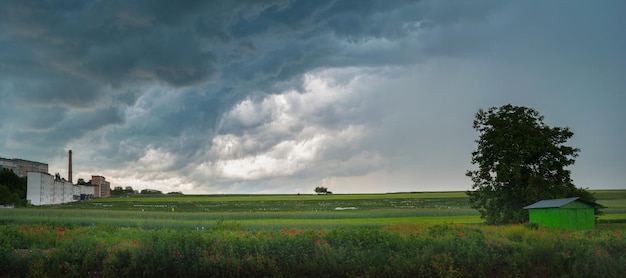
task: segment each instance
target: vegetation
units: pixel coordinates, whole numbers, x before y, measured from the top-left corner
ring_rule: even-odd
[[[77,181],[77,185],[86,185],[90,183],[92,181],[86,182],[83,178],[79,178]]]
[[[554,199],[578,196],[587,201],[594,202],[595,198],[586,190],[575,187],[566,168],[575,162],[579,149],[564,145],[574,135],[568,128],[550,127],[543,123],[543,117],[537,111],[525,107],[513,106],[509,104],[498,108],[494,106],[487,111],[480,109],[475,118],[473,127],[480,133],[477,150],[472,153],[472,163],[477,165],[479,169],[467,172],[473,183],[473,191],[467,191],[471,206],[478,210],[488,224],[522,223],[528,221],[528,213],[521,208],[544,199]]]
[[[17,207],[21,207],[26,205],[26,200],[27,182],[25,177],[20,177],[11,171],[7,169],[2,169],[0,172],[0,205],[13,205]]]
[[[112,196],[116,196],[130,194],[134,194],[139,193],[130,186],[126,186],[125,188],[123,188],[120,186],[115,186],[110,192]]]
[[[469,207],[468,197],[462,192],[399,193],[395,194],[275,195],[214,195],[198,196],[160,195],[127,195],[61,205],[6,209],[0,215],[0,277],[166,277],[177,275],[184,277],[213,276],[224,277],[551,277],[618,277],[626,271],[626,206],[626,190],[595,191],[600,203],[607,206],[602,222],[593,230],[574,232],[528,225],[488,226],[481,224],[479,214]],[[354,206],[355,210],[335,210]]]
[[[144,189],[140,191],[140,194],[156,195],[160,195],[164,193],[163,192],[159,190],[151,189]]]
[[[42,225],[22,225],[12,224],[0,226],[0,262],[0,275],[5,276],[57,277],[208,277],[343,277],[559,277],[564,275],[574,277],[620,277],[626,270],[626,240],[623,236],[626,227],[613,225],[590,231],[569,232],[542,228],[530,229],[520,225],[493,227],[473,225],[427,224],[409,224],[387,225],[381,228],[256,230],[252,231],[239,230],[237,225],[217,220],[214,228],[192,232],[168,229],[147,230],[135,228],[123,228],[113,225],[78,226]]]
[[[316,193],[321,195],[322,194],[331,194],[333,193],[326,188],[327,187],[323,187],[319,186],[321,187],[316,187],[314,190]]]
[[[423,193],[370,194],[339,194],[323,196],[315,195],[202,195],[189,196],[173,195],[126,195],[65,204],[12,210],[0,215],[0,221],[9,221],[22,224],[51,223],[73,225],[85,225],[114,224],[126,227],[192,229],[199,227],[209,227],[211,221],[222,219],[237,221],[245,229],[317,228],[322,229],[360,226],[375,227],[395,223],[441,223],[445,222],[464,223],[480,222],[477,212],[468,206],[467,197],[461,192],[429,192]]]

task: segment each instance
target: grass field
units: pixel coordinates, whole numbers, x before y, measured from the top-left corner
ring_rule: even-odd
[[[161,195],[155,196],[145,195],[119,196],[59,205],[9,210],[0,215],[0,221],[6,221],[26,224],[31,223],[59,223],[73,225],[87,225],[112,224],[128,227],[194,229],[206,229],[214,225],[219,220],[232,222],[244,229],[254,229],[313,228],[322,229],[359,226],[368,227],[378,227],[389,224],[410,223],[473,223],[480,222],[477,212],[468,206],[467,198],[463,192],[429,192],[425,193],[366,194],[304,195]]]
[[[0,212],[0,221],[26,224],[33,223],[52,223],[72,225],[86,225],[113,224],[125,227],[194,229],[207,229],[215,225],[218,220],[232,223],[243,229],[258,229],[311,228],[322,229],[348,227],[378,227],[391,224],[416,223],[480,223],[479,213],[469,207],[468,200],[464,192],[426,192],[420,193],[365,194],[304,195],[144,195],[119,196],[59,205],[7,210]],[[610,190],[605,191],[594,191],[600,204],[604,205],[603,214],[599,218],[602,222],[615,223],[626,222],[626,190]]]
[[[427,193],[306,195],[211,195],[173,196],[169,195],[114,197],[61,205],[0,210],[0,277],[266,277],[595,277],[620,277],[626,271],[626,191],[597,191],[598,202],[605,206],[601,221],[594,230],[570,231],[520,225],[488,226],[482,224],[477,212],[470,208],[464,192],[431,192]]]

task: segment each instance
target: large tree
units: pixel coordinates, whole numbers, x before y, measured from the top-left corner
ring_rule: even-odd
[[[584,189],[576,188],[570,177],[570,171],[565,168],[573,165],[580,149],[564,145],[573,135],[569,128],[549,127],[543,121],[544,117],[532,109],[508,104],[501,107],[493,107],[486,111],[480,109],[475,116],[473,126],[479,133],[477,150],[472,153],[472,163],[478,166],[477,170],[466,171],[473,183],[473,191],[467,191],[471,207],[477,209],[488,224],[522,223],[528,220],[528,214],[523,207],[543,199],[552,199],[578,196],[588,201],[595,201],[594,197]]]

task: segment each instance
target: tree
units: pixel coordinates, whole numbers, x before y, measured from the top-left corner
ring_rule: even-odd
[[[141,190],[140,194],[163,194],[162,191],[153,189],[145,189]]]
[[[0,172],[0,185],[3,187],[0,193],[0,200],[1,204],[13,204],[16,206],[26,206],[27,181],[27,177],[21,177],[17,176],[14,172],[7,169],[2,169]]]
[[[79,178],[77,181],[77,185],[86,185],[87,183],[83,178]]]
[[[9,188],[9,187],[2,184],[0,184],[0,205],[6,206],[7,205],[15,205],[19,206],[21,204],[21,200],[20,199],[17,192],[12,192]]]
[[[131,187],[133,186],[127,186],[124,188],[124,192],[127,194],[134,194],[135,192],[135,190]]]
[[[121,186],[115,186],[111,191],[110,189],[110,193],[112,196],[123,195],[125,192]]]
[[[513,106],[509,104],[498,108],[494,106],[487,111],[480,109],[475,116],[473,126],[480,134],[477,143],[477,150],[472,153],[472,163],[478,166],[477,170],[467,171],[466,175],[471,178],[473,191],[467,191],[471,207],[478,210],[488,224],[520,223],[528,221],[528,213],[523,207],[543,199],[551,199],[571,197],[580,197],[586,201],[595,202],[593,195],[581,188],[576,188],[570,177],[570,171],[564,168],[574,164],[579,149],[564,145],[574,134],[568,128],[550,127],[543,123],[543,117],[537,111],[525,107]]]
[[[315,192],[318,194],[326,194],[328,193],[328,189],[326,187],[322,187],[320,186],[315,188]]]

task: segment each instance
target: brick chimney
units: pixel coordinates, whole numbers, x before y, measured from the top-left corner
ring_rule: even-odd
[[[68,179],[70,183],[73,183],[72,178],[72,150],[69,150],[69,156],[68,175]]]

